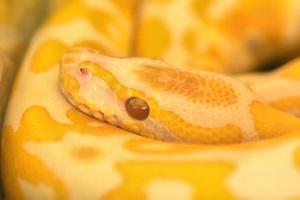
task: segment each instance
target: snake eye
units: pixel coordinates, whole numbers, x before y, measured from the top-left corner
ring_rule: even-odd
[[[135,97],[130,97],[132,98],[127,99],[125,103],[125,108],[128,114],[133,118],[139,120],[144,120],[148,117],[149,113],[149,105],[143,100],[139,98]]]

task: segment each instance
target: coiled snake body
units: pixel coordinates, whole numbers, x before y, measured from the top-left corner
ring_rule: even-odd
[[[300,198],[300,79],[300,60],[296,59],[274,71],[266,73],[251,74],[245,73],[279,57],[293,57],[299,53],[300,29],[300,2],[296,0],[149,0],[145,1],[127,0],[71,0],[69,4],[59,10],[47,21],[33,39],[14,86],[5,118],[2,141],[1,170],[6,199],[46,199],[98,200],[103,199],[220,199],[295,200]]]

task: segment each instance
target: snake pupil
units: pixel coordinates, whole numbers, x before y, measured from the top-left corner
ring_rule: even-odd
[[[127,99],[125,103],[125,107],[128,114],[133,118],[139,120],[144,120],[148,117],[149,113],[149,107],[147,103],[143,100],[139,98],[135,97],[130,97],[132,98]]]

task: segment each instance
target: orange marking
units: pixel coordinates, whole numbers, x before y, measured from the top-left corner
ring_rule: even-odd
[[[299,146],[295,152],[294,157],[294,159],[295,163],[298,169],[300,170],[300,148]]]
[[[270,103],[271,106],[281,110],[285,112],[289,112],[294,113],[292,112],[298,111],[300,114],[300,97],[288,97],[290,98],[285,98],[278,100],[275,101]]]
[[[119,2],[115,0],[115,2],[111,2],[117,7],[113,11],[109,11],[103,8],[94,8],[87,6],[84,2],[80,1],[73,2],[73,3],[66,6],[47,22],[50,24],[62,24],[67,23],[72,21],[76,18],[86,19],[91,25],[95,27],[99,33],[109,40],[111,44],[116,45],[116,47],[125,51],[128,51],[129,42],[130,34],[130,29],[131,17],[127,16],[127,14],[131,14],[132,16],[133,12],[129,13],[129,10],[131,10],[133,1],[126,1],[128,9],[122,8],[125,12],[118,12],[119,10],[118,5],[113,3]],[[126,23],[124,23],[124,19],[126,19]],[[120,16],[120,14],[125,14],[125,16],[123,15]],[[123,20],[120,20],[121,17]]]
[[[170,156],[176,154],[181,154],[194,153],[196,152],[208,150],[205,146],[201,145],[186,144],[167,142],[160,141],[156,140],[152,140],[145,138],[136,138],[128,141],[124,144],[124,148],[132,152],[139,153],[143,155],[159,155],[157,154],[164,155],[168,155]],[[214,146],[209,146],[212,147]]]
[[[231,85],[220,79],[194,74],[188,72],[178,71],[170,69],[161,68],[154,66],[147,66],[146,71],[145,69],[137,71],[139,78],[143,81],[148,83],[152,87],[158,89],[162,91],[168,91],[171,93],[176,94],[187,97],[190,100],[196,103],[206,104],[212,106],[219,106],[226,107],[231,105],[237,103],[238,97]]]
[[[112,55],[112,52],[111,52],[101,44],[99,42],[91,40],[85,40],[79,41],[70,46],[68,46],[62,42],[61,42],[57,40],[47,40],[47,41],[41,44],[37,49],[32,59],[31,70],[36,73],[45,72],[51,68],[52,68],[59,64],[59,62],[64,53],[65,53],[69,50],[75,47],[85,47],[94,49],[105,55]]]
[[[208,18],[207,13],[208,9],[209,9],[212,2],[211,0],[204,0],[198,1],[200,0],[196,0],[192,1],[191,5],[191,9],[196,16],[200,18],[199,19],[207,21],[209,20],[206,18]]]
[[[263,139],[281,135],[288,134],[294,131],[300,130],[300,124],[299,119],[295,117],[278,110],[259,102],[253,102],[251,105],[251,111],[253,116],[254,124],[257,130],[260,134],[261,139]],[[271,118],[272,120],[269,119]]]
[[[187,122],[175,113],[171,111],[164,110],[158,107],[158,105],[155,101],[148,99],[147,101],[152,109],[150,116],[157,120],[169,128],[170,132],[175,134],[179,139],[184,137],[184,141],[192,143],[198,143],[221,144],[226,143],[228,144],[233,143],[237,143],[242,142],[243,134],[240,128],[234,124],[227,124],[222,127],[214,128],[209,128],[197,125]]]
[[[220,23],[217,25],[221,26],[222,30],[230,32],[237,36],[237,35],[244,36],[249,30],[253,32],[265,33],[265,38],[269,38],[272,40],[276,38],[281,38],[277,36],[281,33],[284,26],[284,19],[283,14],[285,14],[283,9],[287,6],[286,2],[282,1],[276,1],[268,0],[264,1],[256,0],[245,0],[236,2],[235,6],[228,12],[216,22],[214,23]],[[276,24],[268,22],[275,20]]]
[[[88,146],[81,146],[77,147],[74,147],[71,152],[71,156],[77,160],[80,161],[87,162],[95,160],[100,157],[100,150],[96,148]]]
[[[31,70],[36,73],[47,71],[49,69],[56,66],[58,64],[61,57],[68,49],[66,45],[61,42],[57,40],[47,40],[47,41],[41,44],[37,49],[32,59]]]
[[[103,199],[107,200],[112,199],[146,199],[145,190],[146,186],[153,181],[159,180],[164,181],[172,180],[181,181],[191,187],[193,199],[235,199],[233,195],[226,186],[226,181],[235,168],[233,164],[220,161],[212,162],[175,162],[168,162],[160,161],[153,162],[149,161],[141,162],[136,161],[134,162],[129,162],[119,163],[117,166],[123,177],[123,183],[118,187],[107,194]],[[172,199],[170,195],[169,199]]]
[[[298,59],[300,58],[296,59],[288,63],[284,66],[283,66],[281,71],[280,69],[280,74],[285,78],[293,80],[300,80],[300,59]]]
[[[111,1],[114,5],[115,6],[117,7],[120,12],[119,14],[123,14],[125,16],[129,18],[132,16],[133,12],[135,12],[137,11],[133,9],[136,7],[133,6],[135,2],[135,0],[125,0],[127,1],[121,0],[111,0]]]
[[[141,25],[140,29],[137,36],[137,56],[152,57],[159,57],[163,55],[168,49],[170,44],[171,39],[170,32],[165,24],[159,19],[153,18],[155,19],[148,19],[144,21]]]

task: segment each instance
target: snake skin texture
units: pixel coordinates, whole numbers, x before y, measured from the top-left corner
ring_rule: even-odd
[[[294,55],[299,51],[297,45],[300,38],[300,2],[296,0],[259,1],[255,0],[208,0],[204,1],[190,0],[146,0],[142,1],[126,0],[73,0],[59,10],[45,22],[33,39],[14,84],[4,124],[1,151],[1,170],[6,198],[14,200],[48,200],[57,199],[61,200],[138,199],[212,199],[295,200],[300,199],[300,135],[298,113],[297,84],[300,69],[297,59],[274,72],[230,77],[215,73],[234,74],[252,69],[281,55]],[[142,84],[150,99],[156,98],[164,91],[171,91],[168,84],[161,85],[153,76],[165,76],[182,74],[182,81],[190,73],[193,78],[208,74],[212,85],[222,85],[215,88],[218,93],[209,93],[209,89],[200,94],[190,90],[187,94],[196,94],[185,102],[199,101],[201,105],[215,104],[221,106],[241,104],[235,115],[219,115],[208,111],[203,113],[214,115],[214,119],[204,119],[212,126],[231,119],[266,136],[243,142],[239,140],[214,144],[190,144],[196,138],[192,138],[186,143],[174,143],[158,137],[154,138],[147,131],[144,135],[129,123],[120,128],[115,126],[116,119],[105,113],[110,113],[115,103],[103,110],[103,118],[110,123],[102,122],[100,113],[91,113],[98,105],[90,105],[84,100],[82,105],[77,105],[82,99],[75,95],[72,106],[60,89],[59,77],[67,65],[79,61],[94,53],[76,52],[77,46],[97,50],[96,56],[99,60],[84,66],[98,69],[98,76],[112,87],[116,78],[127,90],[114,90],[119,99],[137,90],[138,83]],[[150,66],[134,71],[140,75],[134,77],[125,65],[147,62]],[[169,100],[167,104],[153,109],[158,113],[156,119],[170,119],[159,115],[161,110],[168,110],[166,106],[175,104],[178,99]],[[188,122],[198,123],[205,115],[193,115]],[[223,94],[224,87],[228,89],[228,98],[224,99],[215,94]],[[181,140],[191,133],[190,126],[186,126]],[[173,111],[191,107],[181,102]],[[231,94],[241,91],[243,101]],[[179,97],[185,93],[181,86],[176,91]],[[79,83],[70,78],[66,82],[72,86]],[[124,68],[119,70],[109,66],[117,64]],[[171,129],[175,124],[182,125],[182,121],[171,123]],[[237,132],[226,130],[217,134]],[[108,65],[99,65],[101,60]],[[160,103],[166,103],[159,99],[154,100]],[[70,55],[72,59],[62,60]],[[151,93],[151,84],[155,89]],[[107,76],[109,71],[113,76]],[[253,105],[251,110],[247,105]],[[179,117],[186,120],[186,116]]]

